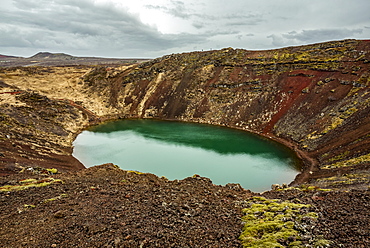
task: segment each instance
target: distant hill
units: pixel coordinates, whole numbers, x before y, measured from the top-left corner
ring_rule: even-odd
[[[90,57],[83,57],[73,56],[68,54],[62,53],[40,52],[30,57],[21,57],[2,55],[0,53],[0,67],[5,67],[28,66],[55,66],[78,65],[103,65],[108,66],[136,63],[147,61],[150,59],[123,58],[112,58]]]
[[[0,58],[16,58],[18,57],[5,55],[0,54]]]
[[[74,59],[75,57],[71,55],[63,53],[56,53],[44,52],[40,52],[30,57],[32,59]]]

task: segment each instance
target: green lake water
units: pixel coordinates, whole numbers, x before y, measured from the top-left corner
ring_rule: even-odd
[[[257,192],[269,190],[272,184],[290,183],[299,172],[299,162],[292,152],[285,147],[277,143],[243,131],[208,125],[189,123],[149,120],[122,120],[107,123],[93,127],[81,133],[74,142],[74,150],[73,155],[87,167],[107,163],[113,163],[125,170],[133,170],[152,173],[158,176],[164,176],[171,180],[184,178],[197,174],[211,179],[214,184],[224,185],[228,183],[240,183],[244,188]]]

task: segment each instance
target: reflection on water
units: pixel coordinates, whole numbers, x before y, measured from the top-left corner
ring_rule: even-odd
[[[94,127],[87,131],[82,132],[76,139],[74,143],[74,151],[73,155],[88,167],[99,164],[111,162],[118,165],[124,169],[148,172],[171,179],[180,179],[197,174],[210,178],[216,184],[239,183],[245,188],[255,191],[261,191],[269,189],[271,184],[278,183],[288,183],[293,180],[298,172],[298,162],[291,152],[281,145],[242,131],[206,125],[148,120],[122,120],[108,123]]]

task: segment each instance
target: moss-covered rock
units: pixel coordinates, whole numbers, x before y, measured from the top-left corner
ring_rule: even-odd
[[[310,241],[306,241],[304,245],[300,235],[305,234],[308,223],[302,224],[304,219],[316,220],[319,216],[314,212],[310,212],[310,205],[301,204],[285,201],[275,199],[271,200],[263,197],[253,197],[248,201],[249,207],[243,209],[244,217],[243,215],[244,226],[243,231],[240,237],[243,247],[307,247],[305,245],[311,245],[318,241],[312,237]]]

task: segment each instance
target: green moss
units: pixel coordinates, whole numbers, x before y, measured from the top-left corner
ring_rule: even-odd
[[[315,219],[319,217],[317,213],[315,212],[310,212],[304,216],[306,217],[315,218]]]
[[[331,242],[322,238],[323,239],[320,239],[315,242],[315,246],[313,247],[328,247],[331,243]]]
[[[338,117],[334,117],[332,120],[331,125],[330,123],[327,127],[326,125],[325,129],[321,132],[325,134],[341,125],[342,124],[344,120],[342,118]]]
[[[302,92],[303,93],[309,93],[309,87],[307,87],[303,89]]]
[[[53,198],[43,200],[42,203],[52,202],[53,201],[58,200],[69,196],[66,194],[62,194],[58,196]]]
[[[307,185],[303,184],[298,187],[290,187],[283,189],[279,189],[278,191],[294,190],[305,191],[331,191],[331,189],[326,189],[311,185]]]
[[[343,114],[341,117],[343,118],[347,118],[359,110],[354,107],[351,108],[347,109]]]
[[[23,207],[26,208],[34,208],[37,206],[33,205],[24,204]]]
[[[126,172],[129,173],[134,173],[139,175],[142,174],[146,174],[138,171],[129,170],[129,171]]]
[[[299,241],[300,237],[299,231],[294,228],[296,222],[306,216],[313,218],[318,218],[316,213],[301,214],[301,210],[304,208],[309,208],[311,205],[299,204],[286,201],[283,202],[279,200],[268,200],[262,197],[254,197],[249,200],[250,207],[242,210],[245,215],[241,218],[245,224],[242,233],[239,237],[242,243],[243,247],[285,247],[281,243],[289,243],[288,247],[300,246],[301,242]],[[294,242],[288,242],[289,239],[294,240]]]
[[[33,187],[42,187],[47,186],[54,183],[63,183],[63,181],[59,179],[49,178],[45,178],[47,179],[38,180],[38,181],[34,179],[27,179],[19,181],[19,184],[15,185],[5,185],[0,187],[0,192],[4,192],[13,191],[24,190]]]
[[[328,165],[321,167],[324,169],[328,169],[344,167],[353,166],[363,163],[368,162],[370,162],[370,153],[365,155],[364,155],[354,158],[338,162],[333,164]]]
[[[25,180],[20,180],[19,183],[23,184],[27,184],[32,183],[38,180],[34,179],[23,179]]]
[[[349,151],[347,151],[334,157],[329,159],[328,161],[331,162],[333,161],[340,160],[344,159],[349,153]]]
[[[164,176],[161,176],[160,178],[166,181],[168,181],[168,178]]]
[[[321,183],[325,183],[329,186],[334,186],[334,187],[346,185],[357,184],[365,184],[365,185],[370,183],[370,178],[369,174],[365,173],[361,174],[346,174],[342,176],[336,176],[328,178],[321,179],[317,179],[317,181]]]
[[[58,172],[58,170],[54,168],[50,168],[52,169],[45,169],[51,174],[57,174]]]
[[[263,197],[256,196],[255,195],[252,199],[256,201],[267,201],[267,199]]]

